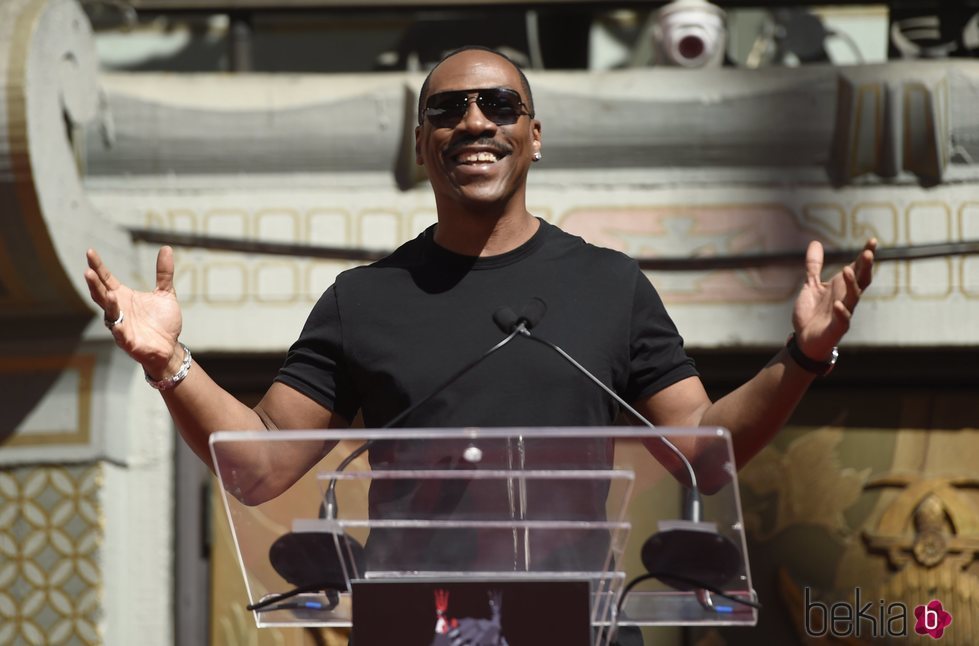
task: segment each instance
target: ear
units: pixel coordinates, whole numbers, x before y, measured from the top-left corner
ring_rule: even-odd
[[[424,166],[424,162],[421,155],[421,140],[422,126],[420,125],[415,127],[414,133],[415,135],[415,146],[416,164],[419,166]]]
[[[539,120],[535,119],[532,122],[532,153],[537,153],[541,152],[542,141],[541,132],[542,128]]]

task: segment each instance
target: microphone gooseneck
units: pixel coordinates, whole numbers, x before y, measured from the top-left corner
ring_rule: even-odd
[[[392,428],[410,414],[429,401],[474,368],[491,355],[506,345],[519,333],[514,329],[502,340],[456,372],[425,396],[380,427],[382,429]],[[334,476],[330,481],[325,494],[325,513],[327,519],[335,519],[337,511],[336,494],[337,480]],[[336,472],[342,472],[358,457],[368,450],[374,444],[375,440],[368,440],[352,451],[336,468]],[[500,320],[509,320],[511,314],[516,321],[516,315],[508,308],[499,308],[493,315],[494,321],[501,325]]]
[[[654,425],[577,361],[558,346],[531,334],[527,328],[516,330],[522,335],[555,351],[610,396],[641,423],[653,430],[657,429]],[[697,517],[695,520],[699,520],[701,503],[697,477],[692,465],[683,453],[667,438],[661,436],[657,437],[680,461],[683,465],[690,482],[690,493],[688,506]]]
[[[351,573],[360,573],[365,570],[366,560],[364,547],[335,523],[338,516],[336,493],[338,480],[335,475],[328,484],[321,509],[320,528],[313,531],[294,531],[281,536],[270,549],[269,558],[274,570],[287,581],[297,587],[287,592],[270,596],[246,608],[255,612],[293,608],[282,604],[288,599],[304,592],[326,591],[331,601],[320,609],[330,610],[334,606],[333,597],[338,591],[347,589],[347,576]],[[387,422],[381,429],[391,428],[507,344],[519,334],[515,329],[505,338],[456,372],[428,394]],[[350,452],[336,467],[336,473],[343,472],[350,464],[374,445],[375,440],[368,440]],[[508,322],[511,316],[515,322],[518,317],[509,308],[499,308],[493,316],[498,325]]]
[[[534,297],[521,311],[521,315],[517,315],[509,307],[500,308],[494,315],[494,320],[504,333],[521,335],[545,346],[556,352],[586,377],[610,396],[638,421],[651,429],[657,429],[653,424],[560,347],[537,336],[531,334],[530,330],[541,321],[547,309],[546,303],[540,297]],[[700,520],[701,503],[697,477],[692,465],[683,453],[668,438],[657,437],[682,463],[690,481],[690,493],[687,505],[690,511],[691,520]]]
[[[669,438],[658,436],[658,440],[679,460],[687,474],[689,481],[683,507],[683,520],[676,521],[647,539],[641,548],[641,560],[648,573],[678,590],[696,590],[703,606],[708,608],[709,592],[715,592],[737,575],[742,565],[741,552],[731,539],[718,533],[714,524],[702,522],[702,499],[697,476],[690,461]],[[652,430],[656,428],[653,424],[560,347],[531,333],[530,329],[538,324],[546,311],[546,305],[542,299],[536,297],[515,317],[508,315],[495,320],[504,332],[513,332],[550,348],[611,397],[638,421]],[[629,590],[636,581],[628,587],[621,597]]]

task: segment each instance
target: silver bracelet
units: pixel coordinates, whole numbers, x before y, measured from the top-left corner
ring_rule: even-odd
[[[185,353],[180,367],[176,373],[169,377],[159,380],[153,380],[144,370],[144,376],[147,383],[152,387],[161,391],[166,391],[171,389],[186,378],[192,363],[192,357],[190,349],[182,343],[179,343]]]

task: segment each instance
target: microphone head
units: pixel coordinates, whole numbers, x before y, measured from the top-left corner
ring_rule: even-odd
[[[721,589],[742,571],[742,560],[740,551],[731,539],[716,532],[709,523],[685,523],[686,527],[677,527],[657,532],[645,541],[641,550],[641,560],[645,568],[659,580],[677,590],[686,591],[700,588],[699,584]]]
[[[289,583],[296,587],[322,585],[322,589],[332,589],[343,591],[348,590],[348,583],[341,565],[341,558],[349,577],[364,576],[366,561],[364,547],[346,533],[323,532],[290,532],[278,538],[271,546],[269,552],[269,560],[275,571]],[[334,537],[339,540],[340,549],[338,553]]]
[[[539,297],[533,297],[522,309],[519,316],[519,320],[523,322],[528,330],[534,328],[543,318],[547,310],[547,306],[544,300]]]
[[[518,318],[516,314],[511,308],[504,306],[496,310],[493,315],[493,319],[502,332],[509,335],[514,329],[518,322]]]

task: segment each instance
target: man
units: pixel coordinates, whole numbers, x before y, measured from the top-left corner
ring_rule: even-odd
[[[708,397],[658,296],[633,261],[619,253],[593,247],[534,217],[525,207],[528,169],[542,152],[541,127],[525,77],[507,58],[488,50],[468,48],[449,55],[433,69],[423,88],[416,131],[416,161],[427,168],[438,211],[437,225],[375,265],[344,272],[317,304],[278,377],[256,408],[244,406],[214,383],[199,366],[191,366],[186,350],[179,342],[182,315],[173,289],[173,252],[165,246],[158,255],[156,291],[136,293],[114,278],[94,251],[89,251],[86,277],[93,300],[102,308],[116,343],[142,365],[149,381],[156,383],[185,441],[209,464],[208,435],[220,429],[265,430],[345,427],[360,409],[368,427],[381,427],[432,392],[447,377],[502,338],[492,316],[505,306],[519,311],[535,296],[545,301],[549,310],[535,329],[540,336],[561,346],[658,426],[722,426],[731,430],[737,462],[742,466],[779,431],[814,378],[833,355],[862,293],[870,283],[875,241],[871,239],[852,264],[822,283],[822,247],[812,242],[806,254],[807,278],[793,310],[793,339],[750,381],[714,403]],[[572,426],[612,424],[618,408],[597,388],[540,345],[525,343],[524,347],[495,355],[400,422],[400,426]],[[247,500],[264,501],[284,491],[324,455],[329,446],[300,449],[269,464],[269,455],[240,457],[251,477]],[[398,455],[380,453],[371,462],[399,459]],[[387,502],[379,492],[372,502],[375,508]],[[695,445],[679,447],[695,457]]]

